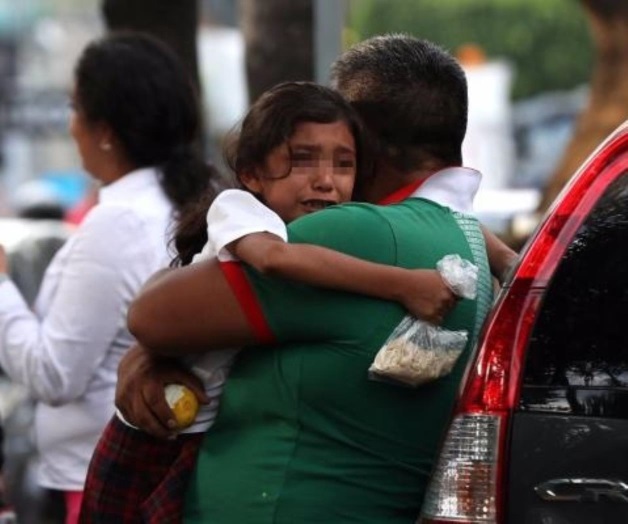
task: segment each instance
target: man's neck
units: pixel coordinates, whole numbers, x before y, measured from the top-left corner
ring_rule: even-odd
[[[378,164],[376,173],[368,186],[363,189],[362,194],[363,200],[367,202],[376,203],[381,201],[388,196],[405,187],[411,184],[425,179],[437,171],[446,167],[441,163],[431,163],[415,170],[403,172],[388,164]]]

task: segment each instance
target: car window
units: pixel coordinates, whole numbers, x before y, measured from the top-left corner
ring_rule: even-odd
[[[557,411],[572,411],[600,414],[592,405],[578,407],[579,403],[605,403],[604,392],[612,388],[628,388],[628,263],[625,255],[628,244],[628,172],[623,172],[605,191],[577,232],[561,260],[547,290],[528,346],[521,403],[523,409],[533,409],[536,404],[550,410],[553,402]],[[587,392],[599,390],[601,398]],[[628,400],[625,409],[628,414]]]

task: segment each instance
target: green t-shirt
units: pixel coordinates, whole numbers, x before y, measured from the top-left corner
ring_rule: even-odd
[[[247,267],[237,291],[250,319],[261,314],[277,343],[269,346],[246,348],[240,353],[226,384],[217,421],[205,438],[186,500],[185,522],[218,524],[371,523],[415,523],[442,432],[449,417],[469,350],[468,346],[451,375],[416,389],[370,380],[367,371],[378,349],[406,313],[399,305],[358,295],[313,288],[302,284],[263,277]],[[470,236],[483,246],[477,221],[467,218],[463,228],[458,217],[448,209],[423,199],[412,199],[387,207],[358,204],[341,205],[297,220],[289,228],[290,241],[317,244],[372,261],[412,268],[434,268],[437,261],[447,254],[456,253],[480,266],[480,301],[462,300],[448,316],[444,328],[466,329],[474,336],[488,307],[479,312],[477,304],[490,302],[490,278],[485,254],[469,245]],[[249,285],[251,293],[242,292],[242,285]]]

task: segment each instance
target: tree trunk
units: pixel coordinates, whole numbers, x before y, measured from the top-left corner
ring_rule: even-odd
[[[198,9],[197,0],[102,0],[102,12],[108,30],[133,30],[146,32],[161,39],[171,46],[180,57],[188,69],[195,84],[199,86],[196,39],[198,20]]]
[[[596,61],[591,82],[591,92],[588,105],[578,119],[573,136],[562,159],[546,187],[540,206],[540,211],[545,211],[582,162],[588,157],[603,139],[628,117],[628,4],[623,0],[581,0],[586,11],[596,51]]]
[[[246,66],[250,100],[254,101],[260,94],[279,82],[293,80],[314,80],[313,11],[312,0],[240,0],[241,25],[246,43]]]

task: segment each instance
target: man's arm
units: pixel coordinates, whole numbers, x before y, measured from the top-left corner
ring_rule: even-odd
[[[170,381],[155,355],[177,355],[202,352],[211,349],[243,345],[268,340],[269,334],[280,342],[322,339],[327,340],[346,339],[348,312],[354,315],[348,319],[360,319],[360,311],[371,311],[373,300],[345,293],[338,293],[264,276],[249,268],[241,272],[238,264],[224,265],[224,273],[215,260],[201,262],[187,267],[164,271],[152,277],[129,310],[129,327],[143,345],[151,348],[152,353],[137,347],[119,365],[116,404],[128,421],[159,436],[168,435],[171,414],[160,401],[164,383]],[[395,244],[387,224],[381,223],[376,214],[350,212],[339,207],[299,219],[298,241],[316,243],[359,257],[369,258],[376,263],[390,264],[395,262]],[[365,337],[378,323],[387,321],[376,316],[369,323],[369,329],[355,330],[354,337]],[[250,303],[243,299],[247,292],[252,294]],[[369,234],[358,234],[358,230]]]
[[[261,277],[255,271],[230,272],[231,266],[225,266],[229,274],[229,282],[216,260],[206,260],[186,267],[169,270],[155,276],[146,284],[130,307],[128,317],[128,328],[141,344],[156,354],[167,356],[201,353],[210,350],[264,343],[276,339],[281,342],[314,337],[331,337],[334,328],[342,332],[343,321],[336,318],[325,318],[324,329],[317,329],[317,322],[322,322],[317,307],[320,289],[271,277]],[[388,224],[377,215],[360,209],[339,206],[300,218],[290,226],[297,242],[316,244],[377,263],[394,264],[396,259],[396,247]],[[326,299],[336,303],[339,297],[325,293]],[[362,298],[343,295],[343,303]],[[293,312],[289,322],[280,320],[286,317],[285,311]],[[251,277],[255,280],[252,287],[248,281]]]
[[[118,380],[116,386],[116,405],[128,422],[157,437],[166,438],[175,436],[177,432],[173,413],[165,401],[164,388],[169,383],[185,384],[192,389],[201,402],[209,401],[197,379],[192,373],[180,368],[176,361],[163,357],[205,352],[211,349],[238,346],[256,341],[252,330],[216,260],[208,260],[187,267],[160,271],[151,277],[130,307],[128,315],[128,327],[139,342],[127,352],[118,367]]]
[[[201,353],[209,350],[236,347],[258,342],[248,321],[216,260],[212,259],[188,266],[164,271],[154,277],[146,284],[130,307],[128,315],[128,327],[140,344],[156,354],[167,356]]]
[[[503,284],[510,268],[519,255],[503,242],[492,232],[482,225],[481,227],[485,240],[488,259],[491,271],[494,277],[498,279],[499,283]]]

